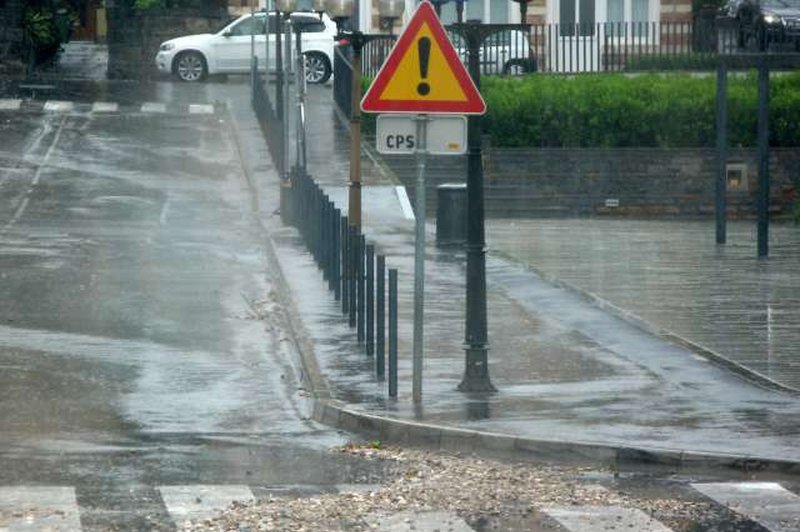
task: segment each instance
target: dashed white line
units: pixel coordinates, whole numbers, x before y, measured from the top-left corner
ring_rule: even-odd
[[[189,104],[189,114],[214,114],[214,105],[196,104]]]
[[[166,113],[166,105],[162,103],[147,102],[142,105],[141,110],[144,113]]]
[[[757,523],[772,532],[797,532],[800,528],[800,497],[784,488],[780,484],[772,482],[725,482],[721,483],[692,483],[693,487],[706,496]]]
[[[247,502],[255,499],[249,487],[242,485],[190,485],[186,486],[163,486],[159,488],[165,507],[175,522],[179,526],[187,520],[205,519],[214,515],[236,501]]]
[[[92,107],[92,113],[114,113],[118,111],[119,107],[118,103],[112,102],[95,102]]]
[[[25,211],[29,203],[30,194],[32,193],[35,186],[39,183],[43,169],[47,164],[60,138],[64,125],[66,122],[66,117],[62,117],[57,131],[50,146],[41,162],[38,166],[25,197],[15,212],[11,220],[3,227],[1,232],[6,232],[9,228],[15,224]]]
[[[68,487],[39,487],[7,486],[0,488],[0,530],[16,531],[14,530],[61,532],[73,532],[81,530],[79,510],[74,488]]]
[[[48,100],[44,106],[44,110],[48,112],[69,112],[73,111],[74,107],[74,102],[69,101]]]
[[[21,100],[17,99],[0,99],[0,110],[16,110],[20,109],[21,105]]]
[[[573,507],[558,507],[545,509],[543,512],[553,518],[570,532],[598,532],[610,530],[629,530],[639,532],[668,532],[672,530],[640,510],[615,506],[575,506]]]

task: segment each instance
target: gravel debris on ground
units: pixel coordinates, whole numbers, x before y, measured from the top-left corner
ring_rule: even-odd
[[[520,529],[532,530],[523,524],[548,506],[613,505],[639,509],[678,532],[691,530],[691,523],[701,521],[719,510],[712,503],[684,500],[670,496],[641,498],[627,491],[618,492],[581,477],[588,473],[603,472],[596,468],[517,463],[438,451],[351,444],[331,451],[358,455],[367,460],[390,460],[396,465],[393,476],[380,488],[367,491],[324,494],[301,498],[272,497],[248,503],[235,503],[215,518],[185,523],[178,529],[190,532],[220,531],[229,532],[284,531],[315,532],[376,530],[377,518],[405,511],[452,511],[476,529],[511,529],[509,523],[520,522]]]

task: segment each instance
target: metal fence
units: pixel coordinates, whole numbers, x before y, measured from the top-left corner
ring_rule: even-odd
[[[659,70],[713,70],[720,55],[735,55],[766,52],[796,52],[800,47],[800,36],[786,32],[760,31],[743,26],[733,17],[697,16],[693,22],[613,22],[585,24],[492,25],[497,29],[481,44],[480,61],[482,75],[522,75],[536,72],[572,74],[598,72],[633,72]],[[334,98],[345,116],[350,115],[351,65],[351,47],[339,46],[336,50],[334,64]],[[395,39],[386,37],[365,44],[362,60],[362,72],[365,77],[375,77],[390,51]],[[463,40],[453,28],[448,28],[448,33],[460,57],[466,63],[466,47]]]
[[[374,374],[379,381],[384,381],[388,372],[388,393],[390,397],[397,397],[398,312],[398,274],[396,269],[386,269],[386,257],[376,252],[376,246],[366,240],[360,229],[350,224],[348,219],[307,172],[299,149],[293,165],[287,147],[289,141],[285,121],[289,119],[290,109],[303,104],[302,94],[292,94],[291,98],[270,98],[268,88],[258,70],[258,64],[254,57],[251,71],[252,105],[266,140],[269,151],[282,176],[281,185],[281,216],[284,222],[296,226],[305,244],[321,270],[323,277],[351,327],[355,329],[357,341],[364,346],[365,354],[374,360]],[[302,83],[289,84],[287,75],[287,85],[299,92]],[[306,127],[301,119],[294,122],[299,128]],[[281,90],[276,88],[276,96]]]

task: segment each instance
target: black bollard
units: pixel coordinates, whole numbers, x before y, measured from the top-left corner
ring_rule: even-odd
[[[374,346],[375,342],[374,325],[375,314],[374,309],[374,293],[375,283],[374,279],[375,275],[374,268],[374,251],[375,249],[373,244],[366,245],[366,311],[365,315],[366,329],[366,354],[371,358],[374,354]]]
[[[389,381],[388,385],[389,391],[389,397],[397,398],[397,355],[398,327],[398,309],[397,305],[398,301],[397,273],[397,269],[389,269],[389,332],[388,336],[389,344]]]
[[[377,379],[382,382],[385,378],[385,257],[382,255],[378,255],[376,277],[377,284],[376,291],[376,353],[375,366]]]

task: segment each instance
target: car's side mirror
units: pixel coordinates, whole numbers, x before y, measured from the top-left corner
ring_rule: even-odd
[[[223,37],[228,38],[232,37],[233,36],[233,32],[229,31],[227,31],[223,33]]]

